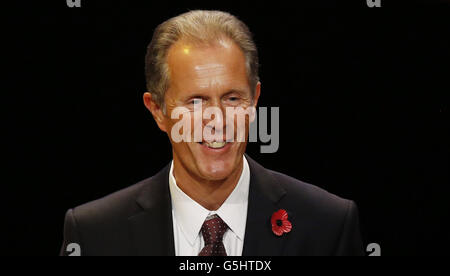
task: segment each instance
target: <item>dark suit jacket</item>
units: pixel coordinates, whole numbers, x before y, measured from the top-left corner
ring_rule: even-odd
[[[340,198],[320,188],[300,181],[280,173],[266,169],[246,155],[250,170],[250,182],[247,220],[243,251],[243,256],[312,255],[364,255],[359,229],[357,208],[353,201]],[[168,182],[169,164],[156,175],[118,192],[69,210],[65,216],[64,239],[60,254],[65,256],[67,244],[78,243],[81,248],[81,255],[175,255],[174,244],[171,200]],[[271,214],[280,209],[285,209],[293,226],[291,232],[279,237],[273,234],[270,222]]]

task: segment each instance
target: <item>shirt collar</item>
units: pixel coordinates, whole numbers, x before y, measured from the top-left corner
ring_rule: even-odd
[[[208,215],[217,214],[228,226],[230,230],[234,232],[239,239],[243,241],[245,233],[246,220],[247,216],[248,199],[250,179],[250,170],[245,156],[243,156],[243,169],[241,175],[235,188],[218,210],[214,211],[210,211],[205,208],[192,199],[181,190],[176,183],[173,173],[173,160],[171,164],[169,176],[169,185],[172,201],[172,206],[175,218],[190,244],[193,245],[198,237],[202,225]]]

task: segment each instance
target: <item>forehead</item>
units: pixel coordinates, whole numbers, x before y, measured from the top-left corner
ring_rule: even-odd
[[[171,86],[173,88],[189,88],[198,89],[203,87],[208,88],[212,86],[237,85],[248,85],[245,63],[245,57],[241,49],[233,42],[229,40],[222,40],[212,45],[197,45],[184,40],[180,40],[173,45],[169,50],[167,60],[169,65]]]

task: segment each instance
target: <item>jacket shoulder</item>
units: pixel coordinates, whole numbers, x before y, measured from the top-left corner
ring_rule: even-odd
[[[91,201],[73,208],[73,214],[77,221],[81,221],[85,225],[91,223],[97,225],[97,226],[103,222],[110,222],[118,220],[125,219],[132,214],[136,212],[140,209],[136,202],[136,198],[144,188],[156,184],[152,182],[153,177],[150,177],[135,184],[105,196],[99,199]]]
[[[343,198],[331,193],[324,189],[319,187],[302,181],[282,173],[269,170],[278,183],[286,192],[285,198],[282,199],[297,209],[302,209],[312,213],[316,213],[318,215],[341,216],[346,214],[351,205],[354,204],[353,201]]]
[[[280,205],[287,209],[291,221],[300,231],[294,231],[297,233],[290,239],[293,246],[287,249],[291,255],[364,255],[363,247],[359,230],[358,213],[356,205],[352,200],[345,199],[331,193],[319,187],[304,182],[278,172],[269,171],[285,191],[285,195],[280,201]],[[294,246],[300,244],[302,246]]]

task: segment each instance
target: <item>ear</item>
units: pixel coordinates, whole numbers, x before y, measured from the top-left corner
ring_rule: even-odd
[[[151,113],[154,119],[158,126],[162,131],[167,132],[166,122],[166,118],[164,114],[163,110],[159,104],[152,98],[152,94],[149,92],[145,92],[143,96],[143,100],[146,107]]]
[[[261,82],[258,81],[257,85],[256,83],[255,91],[253,99],[253,104],[255,108],[256,108],[260,94],[261,88]]]
[[[261,82],[258,82],[256,85],[253,100],[254,111],[256,112],[256,109],[260,94],[261,88]],[[252,114],[250,117],[250,122],[253,122],[255,120],[256,116],[255,115],[257,114]]]

